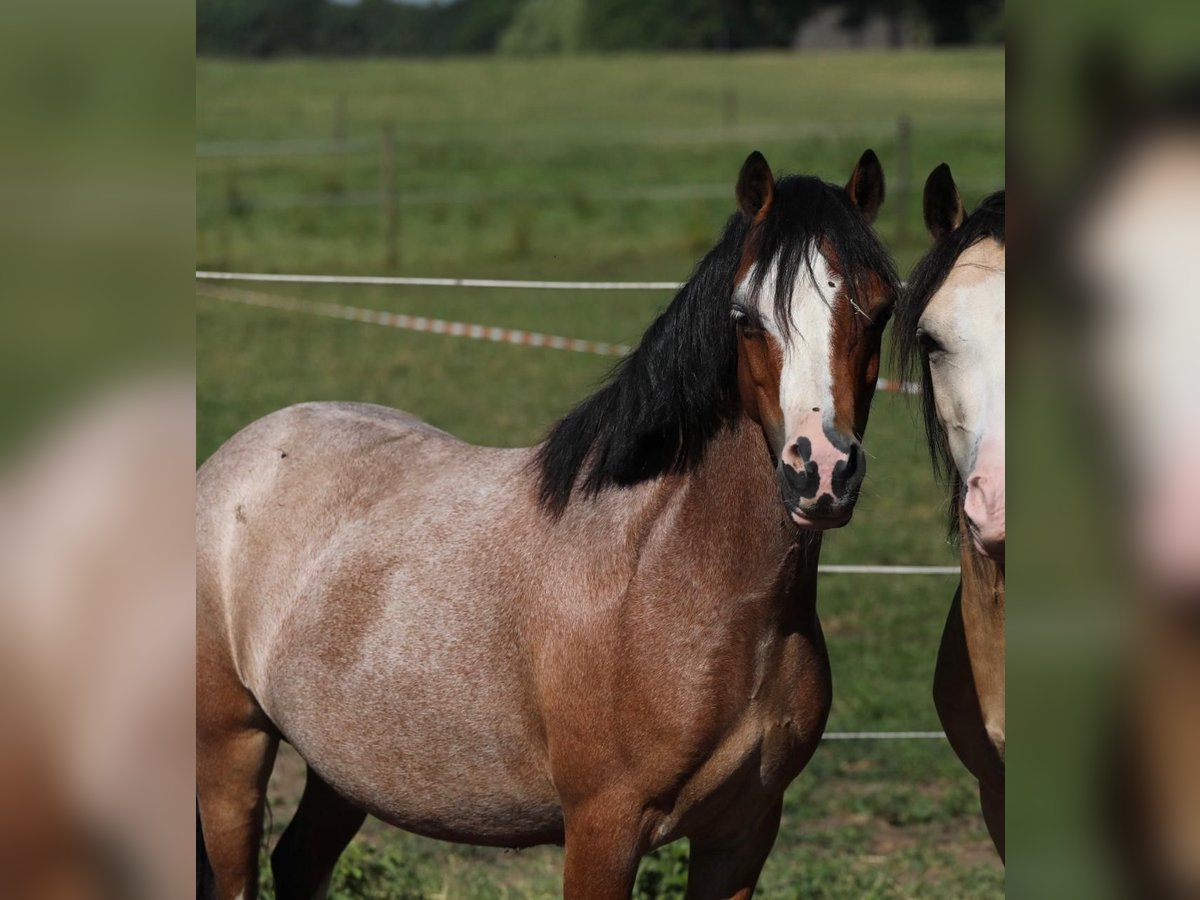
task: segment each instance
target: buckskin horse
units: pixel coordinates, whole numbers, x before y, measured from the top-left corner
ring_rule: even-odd
[[[962,575],[944,629],[935,669],[934,698],[939,717],[956,754],[978,781],[983,817],[999,855],[1004,857],[1005,635],[1005,223],[1003,190],[988,197],[968,217],[948,166],[943,163],[930,174],[923,191],[924,220],[935,244],[915,266],[897,310],[894,336],[900,372],[912,377],[921,372],[923,417],[935,470],[950,482],[950,532],[959,545]]]
[[[738,206],[718,242],[606,385],[564,417],[536,448],[494,449],[467,445],[403,412],[372,405],[314,402],[278,411],[248,426],[222,446],[198,472],[197,788],[200,827],[218,897],[254,896],[266,786],[279,740],[290,742],[309,765],[302,801],[271,857],[278,897],[322,897],[338,856],[369,813],[406,830],[444,840],[505,847],[565,843],[563,894],[571,898],[628,898],[643,854],[680,837],[690,838],[689,897],[749,897],[775,838],[784,790],[807,763],[822,735],[831,701],[830,669],[815,604],[821,531],[849,521],[866,471],[862,440],[878,373],[881,336],[899,288],[892,264],[871,226],[885,194],[881,165],[868,149],[844,188],[807,176],[776,178],[757,151],[746,160],[735,187]]]

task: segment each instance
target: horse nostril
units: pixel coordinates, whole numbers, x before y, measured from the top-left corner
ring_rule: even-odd
[[[793,446],[794,451],[803,463],[807,464],[811,460],[812,450],[811,440],[806,437],[798,437]]]
[[[790,506],[802,499],[815,497],[820,481],[820,476],[816,462],[806,462],[799,468],[785,461],[781,460],[778,466],[777,473],[785,500]]]
[[[805,470],[798,470],[794,467],[786,463],[782,463],[779,467],[779,472],[787,486],[793,491],[799,493],[803,491],[807,480],[807,474]]]
[[[834,468],[831,487],[835,496],[842,496],[857,488],[862,479],[862,461],[859,456],[861,451],[859,443],[855,442],[850,444],[844,459],[838,461]]]
[[[848,480],[853,477],[858,467],[858,455],[859,449],[857,444],[851,444],[848,450],[845,471],[845,475]]]

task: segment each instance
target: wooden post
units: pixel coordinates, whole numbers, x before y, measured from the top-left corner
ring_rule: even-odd
[[[905,114],[898,119],[897,134],[897,176],[896,207],[898,218],[897,236],[900,241],[906,239],[909,233],[910,223],[911,198],[913,191],[911,164],[911,138],[912,126],[911,119]]]
[[[334,96],[333,113],[333,139],[339,155],[344,154],[346,138],[346,126],[347,112],[346,97],[344,93],[339,93]]]
[[[334,96],[332,122],[332,134],[334,145],[334,155],[336,176],[334,180],[340,190],[344,187],[341,179],[345,176],[346,168],[346,147],[347,135],[346,122],[347,118],[346,97],[344,93],[339,92]]]
[[[381,183],[382,203],[384,214],[384,260],[386,270],[393,271],[397,268],[399,260],[399,226],[394,127],[388,123],[383,126],[382,136]]]

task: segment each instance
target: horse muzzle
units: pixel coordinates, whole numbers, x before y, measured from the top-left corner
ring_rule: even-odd
[[[1003,468],[998,471],[976,471],[967,479],[964,509],[969,534],[977,550],[986,557],[1003,563],[1005,550],[1005,501]]]
[[[794,524],[804,529],[821,530],[843,526],[850,521],[865,473],[865,455],[858,440],[832,440],[822,434],[815,447],[810,438],[802,437],[789,444],[781,455],[777,468],[777,477],[783,501]]]

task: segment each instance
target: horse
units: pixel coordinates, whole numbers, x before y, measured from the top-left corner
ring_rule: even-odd
[[[934,703],[954,752],[978,781],[982,811],[990,836],[1002,860],[1004,855],[1005,656],[1005,507],[1004,501],[1005,399],[1005,227],[1003,190],[989,196],[967,216],[950,169],[944,162],[930,173],[924,188],[923,215],[934,244],[914,267],[895,315],[894,344],[901,374],[922,380],[922,415],[935,472],[950,484],[950,535],[959,545],[962,575],[947,618],[938,653],[934,681]]]
[[[235,434],[199,469],[197,493],[197,785],[199,825],[217,897],[255,897],[265,789],[280,739],[296,748],[309,767],[302,801],[270,858],[278,897],[323,897],[337,858],[369,813],[409,832],[450,841],[509,848],[564,843],[563,894],[570,898],[629,898],[643,854],[682,837],[690,839],[689,898],[750,897],[777,833],[784,789],[807,764],[822,735],[831,703],[830,667],[815,605],[821,532],[849,522],[865,475],[863,440],[879,368],[882,333],[900,288],[892,262],[871,226],[885,195],[882,166],[867,149],[844,187],[799,174],[776,179],[760,152],[747,157],[736,182],[737,207],[716,244],[603,387],[559,420],[536,448],[472,447],[404,412],[379,406],[336,402],[300,404],[268,415]]]

